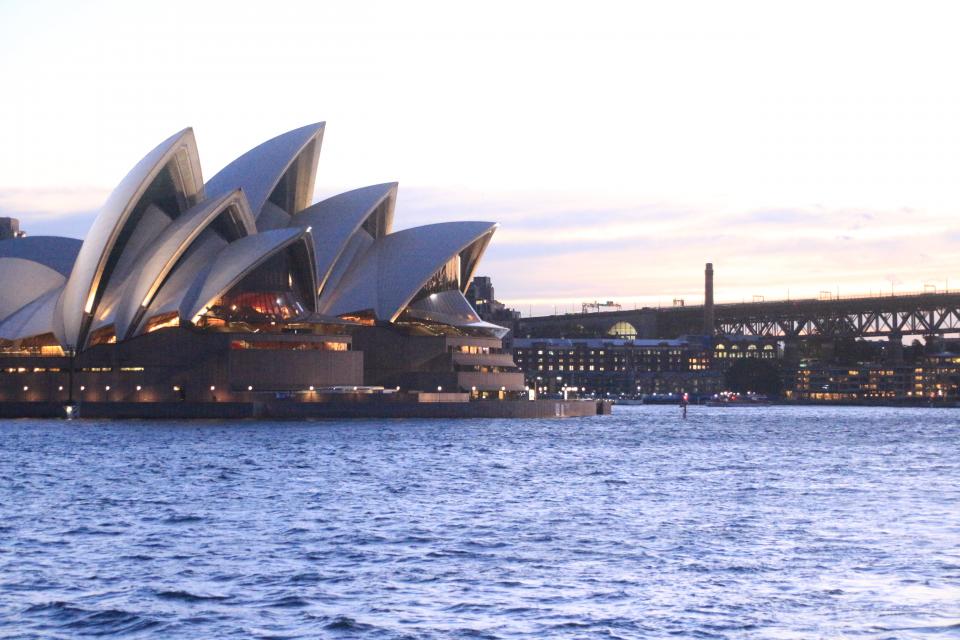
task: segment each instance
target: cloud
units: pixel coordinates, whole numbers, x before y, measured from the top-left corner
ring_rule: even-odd
[[[890,291],[890,273],[896,273],[894,285],[897,291],[921,290],[926,282],[945,283],[956,267],[953,257],[960,234],[950,215],[917,207],[874,210],[822,206],[761,208],[745,211],[712,203],[676,204],[605,195],[597,196],[560,190],[522,191],[400,187],[396,221],[401,228],[450,220],[488,220],[502,223],[481,265],[481,275],[492,276],[499,297],[523,309],[541,313],[587,300],[613,299],[625,304],[671,304],[674,296],[696,304],[702,297],[703,263],[715,263],[718,301],[748,299],[755,294],[768,298],[815,297],[820,290],[850,292]],[[32,235],[63,235],[83,238],[107,192],[101,189],[7,189],[0,189],[0,215],[19,217],[23,228]]]
[[[97,209],[104,201],[110,192],[100,188],[88,187],[90,188],[0,188],[0,210],[6,215],[19,215],[25,218],[50,218],[69,217],[79,212]]]
[[[675,296],[696,304],[702,297],[702,271],[704,262],[713,261],[717,270],[718,301],[748,299],[755,294],[771,299],[791,297],[815,297],[820,290],[865,293],[890,290],[889,272],[898,272],[897,290],[921,289],[926,280],[944,281],[953,269],[951,246],[960,236],[949,216],[920,208],[880,210],[814,205],[807,207],[772,207],[745,211],[710,204],[680,205],[612,198],[593,198],[559,192],[482,192],[415,188],[405,196],[402,185],[397,217],[412,225],[447,219],[487,219],[502,223],[481,265],[481,273],[493,277],[499,298],[536,313],[552,312],[553,304],[568,305],[590,299],[615,299],[624,304],[670,304]]]
[[[778,210],[765,210],[753,211],[746,213],[732,221],[739,224],[818,224],[824,221],[823,214],[804,210],[786,209],[780,209]]]
[[[98,209],[108,194],[106,190],[95,188],[65,188],[61,189],[45,188],[0,188],[0,216],[19,218],[22,229],[31,235],[56,235],[82,238],[86,233],[95,216]]]

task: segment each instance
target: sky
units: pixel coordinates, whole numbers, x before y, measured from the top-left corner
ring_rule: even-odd
[[[492,277],[498,297],[527,315],[579,309],[581,302],[613,300],[627,307],[702,302],[703,263],[715,263],[717,301],[793,298],[960,288],[960,180],[960,84],[956,80],[956,8],[945,2],[482,2],[71,2],[0,0],[0,214],[18,217],[28,234],[82,237],[107,194],[149,149],[186,125],[195,129],[206,178],[261,141],[310,122],[327,121],[315,198],[370,184],[399,181],[395,228],[449,220],[488,220],[501,223],[478,272]]]

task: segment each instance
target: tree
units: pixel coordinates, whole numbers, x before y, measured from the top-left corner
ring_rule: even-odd
[[[770,361],[756,358],[745,358],[736,361],[724,374],[725,385],[727,389],[739,393],[754,392],[772,396],[781,394],[782,388],[782,381],[779,368],[776,364]]]
[[[834,344],[834,352],[832,360],[837,363],[848,365],[852,365],[859,362],[880,361],[883,346],[882,343],[845,337],[837,339]]]

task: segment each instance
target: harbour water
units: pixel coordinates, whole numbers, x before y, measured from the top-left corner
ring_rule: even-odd
[[[693,408],[684,422],[675,407],[617,407],[613,416],[570,420],[517,421],[185,422],[8,421],[0,425],[0,637],[75,637],[122,634],[126,637],[210,638],[712,638],[959,637],[960,628],[960,410],[837,408]]]

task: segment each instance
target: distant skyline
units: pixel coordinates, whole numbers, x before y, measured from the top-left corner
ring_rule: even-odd
[[[308,3],[174,2],[0,2],[0,141],[0,216],[18,216],[28,233],[82,236],[106,195],[147,150],[184,126],[194,126],[207,179],[234,156],[278,133],[315,121],[327,121],[316,198],[368,184],[399,181],[398,219],[408,226],[453,219],[501,222],[480,269],[492,278],[499,298],[524,312],[545,313],[611,299],[626,306],[701,302],[703,264],[715,263],[718,302],[816,296],[823,290],[848,294],[960,287],[960,88],[953,79],[960,52],[949,3],[802,3],[484,3],[470,6],[438,2]]]

